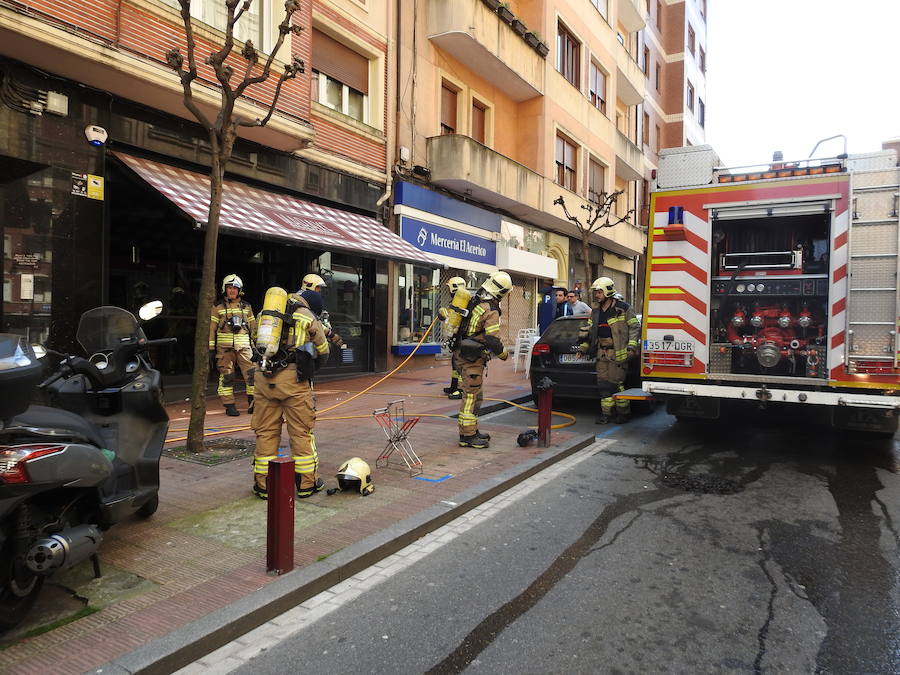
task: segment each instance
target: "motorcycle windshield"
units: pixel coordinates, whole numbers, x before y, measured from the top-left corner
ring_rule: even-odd
[[[120,344],[137,340],[141,335],[137,320],[130,312],[118,307],[105,306],[86,311],[81,317],[76,337],[78,341],[87,354],[92,354],[114,350]]]

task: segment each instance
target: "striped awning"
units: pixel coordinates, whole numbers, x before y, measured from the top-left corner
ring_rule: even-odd
[[[294,196],[270,191],[232,180],[224,180],[219,228],[234,233],[249,233],[261,237],[301,243],[329,251],[345,251],[435,267],[442,265],[389,230],[373,218],[313,203]],[[117,152],[112,154],[194,221],[204,223],[208,218],[209,196],[209,176],[151,160]]]

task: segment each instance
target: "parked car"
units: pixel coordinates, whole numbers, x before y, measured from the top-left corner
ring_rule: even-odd
[[[565,316],[554,320],[532,348],[530,371],[532,391],[536,401],[537,394],[536,385],[545,375],[554,382],[554,400],[567,398],[588,399],[597,399],[597,393],[595,361],[594,357],[579,356],[577,352],[579,329],[588,322],[589,316]],[[640,377],[637,359],[629,362],[629,371],[624,385],[626,389],[640,386]]]

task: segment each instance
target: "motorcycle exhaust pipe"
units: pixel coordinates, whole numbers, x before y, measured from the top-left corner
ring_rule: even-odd
[[[97,551],[102,540],[102,535],[98,527],[94,525],[81,525],[76,527],[66,529],[49,537],[36,540],[29,548],[25,561],[29,570],[36,574],[48,575],[56,571],[70,568],[88,558]]]

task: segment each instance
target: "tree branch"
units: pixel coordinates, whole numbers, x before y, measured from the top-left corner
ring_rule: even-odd
[[[266,125],[271,118],[276,108],[281,92],[282,86],[285,81],[295,78],[297,74],[305,72],[305,66],[302,60],[294,58],[291,64],[287,65],[284,72],[279,79],[270,105],[266,117],[250,122],[242,120],[238,120],[237,124],[240,126],[251,127],[261,127]]]
[[[165,54],[167,65],[178,73],[183,90],[184,105],[194,116],[205,130],[209,133],[214,131],[213,125],[208,118],[199,108],[193,98],[192,84],[198,75],[195,56],[196,45],[192,28],[190,12],[190,0],[179,0],[184,27],[187,47],[187,70],[184,69],[184,59],[177,47],[171,49]]]
[[[300,0],[285,0],[285,16],[283,20],[279,25],[279,33],[278,38],[265,63],[262,71],[260,75],[252,78],[245,78],[238,86],[235,91],[238,96],[243,95],[244,91],[251,85],[265,82],[268,78],[270,74],[272,65],[276,56],[284,42],[286,36],[290,34],[299,35],[302,30],[302,26],[292,26],[291,21],[293,14],[300,9]]]

